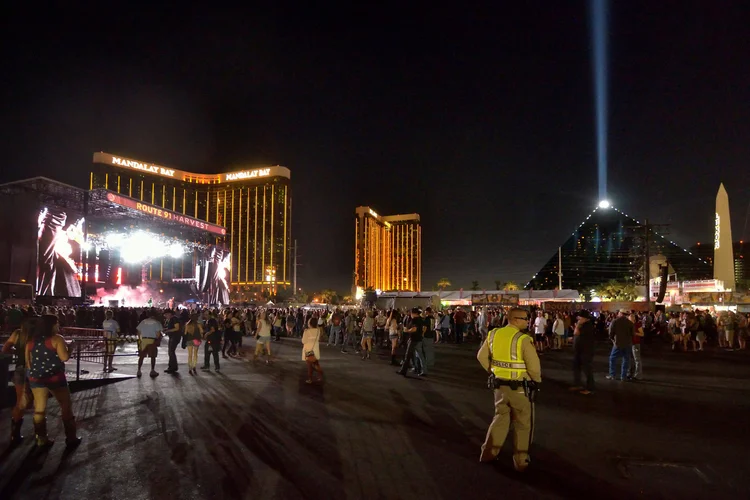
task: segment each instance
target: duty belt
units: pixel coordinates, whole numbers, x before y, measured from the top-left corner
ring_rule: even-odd
[[[491,362],[492,366],[496,367],[501,368],[516,370],[525,370],[526,368],[525,363],[501,362],[503,361],[492,360]]]
[[[494,383],[495,388],[502,386],[507,386],[514,391],[523,386],[523,380],[511,380],[495,378]]]

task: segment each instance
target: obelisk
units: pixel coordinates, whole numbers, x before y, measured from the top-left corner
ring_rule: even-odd
[[[722,280],[726,290],[735,290],[735,277],[733,247],[728,196],[723,184],[721,182],[716,199],[714,251],[714,279]]]

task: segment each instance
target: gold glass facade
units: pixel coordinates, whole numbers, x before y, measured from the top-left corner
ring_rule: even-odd
[[[222,243],[231,253],[231,285],[255,285],[265,288],[291,285],[291,277],[289,253],[291,238],[291,199],[289,170],[284,167],[274,167],[221,174],[196,174],[102,153],[95,153],[93,166],[90,176],[90,189],[103,188],[192,217],[225,227],[228,233]],[[166,277],[158,270],[164,266],[153,263],[150,278],[162,280]],[[153,272],[159,272],[159,276],[153,276]]]
[[[381,216],[368,207],[358,207],[356,211],[355,230],[355,260],[354,283],[355,288],[389,291],[421,291],[421,227],[419,215],[415,214],[388,216]]]

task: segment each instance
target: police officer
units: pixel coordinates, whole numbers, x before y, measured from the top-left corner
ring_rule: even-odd
[[[522,472],[527,468],[530,461],[529,449],[533,436],[534,408],[533,395],[541,381],[540,361],[534,346],[533,339],[526,331],[529,317],[525,309],[513,308],[508,314],[508,325],[502,328],[496,328],[491,331],[477,354],[477,358],[483,368],[490,373],[490,381],[494,390],[495,414],[481,449],[480,462],[488,462],[496,459],[504,443],[512,420],[513,424],[514,444],[513,462],[515,470]]]

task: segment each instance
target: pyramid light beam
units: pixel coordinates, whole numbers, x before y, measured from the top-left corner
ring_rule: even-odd
[[[608,91],[607,87],[608,71],[607,31],[608,25],[608,7],[607,0],[590,0],[590,22],[592,54],[592,74],[594,85],[596,131],[597,161],[599,184],[599,200],[607,200],[607,146],[608,124]]]

